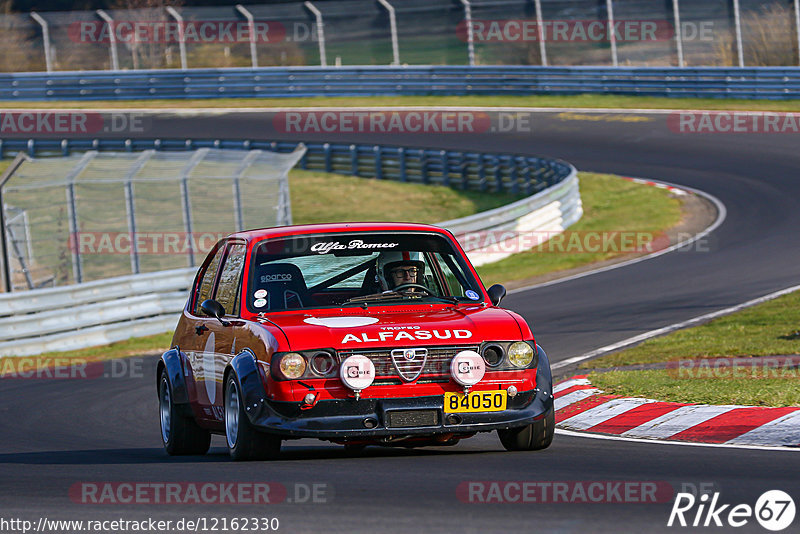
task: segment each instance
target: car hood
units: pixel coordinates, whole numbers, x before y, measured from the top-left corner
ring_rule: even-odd
[[[521,332],[515,319],[506,311],[498,308],[476,306],[418,307],[387,307],[380,310],[338,309],[333,313],[328,310],[318,310],[295,313],[268,314],[267,319],[284,332],[289,342],[288,350],[309,350],[323,348],[333,348],[339,350],[386,347],[404,347],[465,344],[478,344],[486,340],[504,341],[521,339]]]

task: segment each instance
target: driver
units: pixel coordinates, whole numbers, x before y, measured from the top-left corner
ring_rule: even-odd
[[[418,252],[394,251],[389,251],[385,252],[381,252],[377,259],[376,272],[376,276],[380,284],[383,291],[388,291],[404,284],[420,284],[423,277],[425,264],[422,257],[422,253]],[[414,291],[414,288],[408,288],[409,291]]]

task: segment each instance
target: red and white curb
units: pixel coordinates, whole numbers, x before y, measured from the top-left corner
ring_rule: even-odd
[[[554,387],[557,428],[575,431],[615,435],[628,438],[633,438],[720,444],[777,447],[800,447],[800,407],[773,408],[731,405],[719,406],[657,401],[648,399],[630,398],[607,394],[592,385],[585,375],[579,375],[562,382]]]
[[[624,179],[638,184],[656,187],[661,189],[665,189],[678,196],[688,195],[688,192],[686,190],[662,183],[649,180],[642,179],[629,177],[621,177]]]

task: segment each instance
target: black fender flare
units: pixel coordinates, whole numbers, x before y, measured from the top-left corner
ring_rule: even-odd
[[[189,404],[189,396],[184,377],[183,362],[179,347],[176,346],[162,354],[156,377],[156,383],[157,391],[159,386],[160,370],[165,369],[171,388],[173,403],[178,404]]]
[[[266,407],[267,394],[262,379],[255,354],[249,349],[245,349],[234,357],[230,362],[225,373],[225,384],[227,384],[227,378],[230,373],[233,373],[238,383],[245,407],[245,411],[252,422],[256,421],[262,414]]]
[[[544,350],[537,343],[536,347],[538,356],[538,360],[536,380],[536,387],[540,390],[547,393],[548,395],[552,395],[552,374],[549,359]]]
[[[534,398],[534,403],[538,403],[540,412],[543,416],[547,413],[554,410],[554,398],[552,374],[549,359],[544,350],[537,344],[538,362],[536,380],[536,394]]]

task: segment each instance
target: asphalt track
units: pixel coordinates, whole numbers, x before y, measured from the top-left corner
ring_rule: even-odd
[[[582,503],[578,497],[559,503],[478,503],[459,500],[458,485],[470,481],[650,481],[669,484],[677,493],[685,485],[711,484],[723,503],[754,505],[758,496],[768,489],[782,489],[800,503],[800,456],[792,452],[698,447],[613,441],[558,435],[550,449],[536,453],[504,453],[495,435],[478,436],[455,447],[415,450],[370,448],[358,457],[348,456],[341,447],[308,440],[286,443],[282,460],[261,464],[233,464],[217,439],[210,454],[200,458],[167,458],[160,447],[153,373],[154,359],[143,359],[143,370],[95,380],[0,380],[0,517],[80,519],[214,517],[278,517],[284,532],[517,532],[627,532],[676,530],[666,528],[673,498],[654,503]],[[727,208],[727,221],[700,246],[595,275],[511,295],[503,303],[529,319],[540,343],[555,362],[650,330],[730,306],[798,283],[800,276],[800,199],[798,134],[678,134],[667,127],[667,114],[534,112],[530,131],[449,135],[439,133],[402,136],[362,134],[319,135],[317,139],[516,152],[560,157],[585,170],[651,178],[701,189],[719,198]],[[85,481],[139,482],[266,481],[284,484],[291,498],[296,484],[326,484],[327,502],[285,502],[266,505],[162,504],[82,504],[70,499],[69,488]],[[275,133],[273,117],[255,113],[152,117],[143,137],[293,138]],[[743,531],[764,531],[752,518]]]

